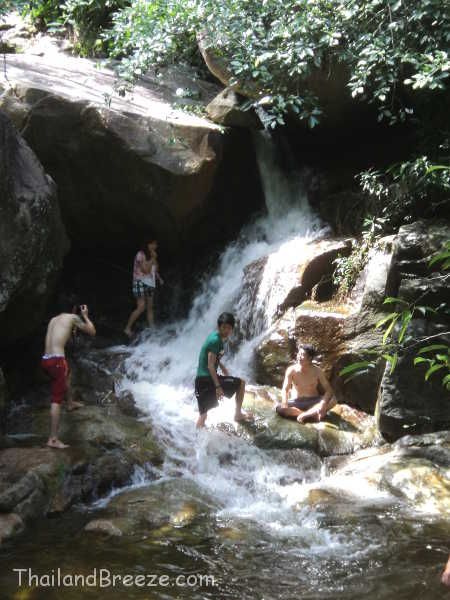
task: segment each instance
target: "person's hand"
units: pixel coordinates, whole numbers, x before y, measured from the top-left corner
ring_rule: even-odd
[[[224,392],[221,386],[220,385],[217,389],[216,387],[216,396],[217,400],[219,400],[224,397]]]
[[[159,281],[160,285],[164,285],[164,280],[160,277],[159,276]]]
[[[80,305],[80,307],[81,315],[86,318],[88,317],[88,309],[87,305]]]

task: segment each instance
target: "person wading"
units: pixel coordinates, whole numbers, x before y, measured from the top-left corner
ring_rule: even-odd
[[[158,241],[154,240],[150,240],[144,244],[142,248],[135,256],[133,268],[133,276],[132,291],[136,301],[136,309],[131,313],[124,331],[128,337],[132,337],[132,328],[137,319],[146,311],[148,327],[152,327],[154,323],[153,302],[157,279],[161,285],[164,283],[159,274],[159,268],[157,256]]]

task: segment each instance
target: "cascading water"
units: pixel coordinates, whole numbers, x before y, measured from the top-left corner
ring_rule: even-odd
[[[123,382],[147,417],[165,457],[163,467],[137,468],[130,486],[116,490],[92,504],[51,519],[42,519],[17,550],[6,550],[2,557],[2,578],[9,571],[6,595],[0,590],[0,597],[15,600],[79,600],[88,596],[99,600],[171,600],[178,597],[188,600],[299,600],[359,600],[364,597],[379,600],[415,599],[434,600],[441,597],[438,578],[448,554],[448,493],[438,494],[448,483],[443,469],[429,461],[415,458],[402,459],[404,447],[371,448],[341,463],[341,456],[322,461],[311,450],[260,449],[251,441],[251,428],[233,423],[234,400],[226,400],[208,415],[209,424],[221,424],[215,429],[200,432],[195,429],[197,414],[193,388],[199,350],[206,336],[215,328],[217,316],[225,309],[234,312],[240,319],[238,349],[224,358],[232,373],[252,381],[252,356],[255,345],[270,329],[279,305],[295,278],[298,262],[311,251],[310,241],[321,234],[320,224],[310,211],[299,177],[284,178],[269,138],[260,135],[256,141],[261,171],[267,197],[267,215],[245,228],[239,239],[226,249],[213,276],[204,282],[186,319],[157,329],[132,349],[126,364],[127,377]],[[152,587],[58,588],[18,588],[11,569],[19,567],[34,567],[33,572],[50,572],[57,567],[68,573],[90,573],[93,567],[110,569],[112,573],[140,575],[144,573],[165,576],[200,574],[215,577],[215,586]],[[297,424],[282,422],[282,428],[298,433]],[[92,522],[110,535],[91,532]],[[274,416],[271,423],[282,421]]]
[[[150,415],[154,431],[164,449],[166,458],[162,473],[165,478],[176,474],[193,480],[219,502],[221,516],[245,517],[280,535],[284,533],[296,534],[317,548],[333,548],[330,531],[317,529],[314,515],[294,514],[291,509],[308,490],[299,483],[299,478],[311,478],[311,466],[315,462],[315,478],[320,478],[320,468],[312,457],[294,470],[243,439],[231,437],[220,431],[195,431],[196,407],[193,389],[199,350],[207,335],[215,329],[218,315],[226,309],[237,315],[246,337],[235,355],[224,360],[232,373],[251,381],[251,357],[255,345],[270,325],[285,291],[277,285],[278,274],[283,271],[295,273],[295,265],[308,243],[321,233],[320,222],[312,213],[300,181],[288,183],[277,162],[274,146],[266,134],[259,134],[256,143],[261,174],[266,195],[267,215],[246,228],[241,239],[231,244],[223,254],[214,275],[204,282],[196,297],[188,316],[184,321],[159,328],[135,348],[126,365],[128,379],[123,385],[133,393],[140,409]],[[262,257],[268,257],[256,296],[244,293],[243,268]],[[209,413],[208,423],[212,425],[222,422],[233,423],[234,401],[224,401],[221,406]],[[280,485],[287,478],[297,481],[292,486]]]

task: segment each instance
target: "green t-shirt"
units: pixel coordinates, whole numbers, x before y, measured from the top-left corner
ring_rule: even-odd
[[[224,348],[223,340],[220,336],[218,331],[215,331],[208,336],[200,351],[197,373],[198,377],[206,376],[210,376],[210,373],[208,369],[208,353],[211,352],[216,355],[216,370],[217,372],[218,362],[223,354]]]

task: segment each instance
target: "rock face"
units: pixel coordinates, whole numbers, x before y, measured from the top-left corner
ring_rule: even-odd
[[[393,503],[397,504],[399,500],[411,505],[415,511],[422,511],[428,514],[443,515],[450,515],[450,491],[448,475],[448,469],[450,465],[450,439],[449,432],[444,431],[421,436],[408,435],[391,446],[387,445],[379,449],[373,448],[361,451],[340,464],[338,460],[330,459],[329,466],[331,472],[337,475],[341,484],[348,477],[347,489],[352,489],[352,478],[361,487],[363,478],[367,487],[390,496]],[[337,468],[333,467],[333,462],[337,462]]]
[[[275,388],[256,387],[249,388],[246,394],[244,405],[255,414],[255,421],[245,426],[246,433],[256,446],[266,449],[281,449],[285,450],[298,448],[312,451],[320,456],[351,454],[356,450],[372,444],[376,436],[375,418],[343,404],[335,406],[321,423],[313,423],[301,425],[294,420],[282,418],[275,411],[275,407],[281,400],[280,392]]]
[[[236,127],[241,127],[253,129],[260,129],[262,126],[259,120],[254,113],[242,110],[240,106],[242,104],[237,94],[232,90],[228,88],[219,93],[207,106],[206,110],[209,117],[214,122],[225,126]]]
[[[93,61],[72,58],[56,53],[39,57],[28,55],[8,55],[6,68],[13,90],[4,82],[0,106],[13,120],[57,184],[62,215],[69,237],[82,248],[96,249],[101,245],[112,253],[137,249],[147,235],[156,235],[168,256],[176,257],[180,252],[212,241],[225,240],[260,203],[262,198],[250,134],[244,131],[225,132],[212,122],[172,108],[181,102],[177,92],[200,94],[204,107],[218,91],[217,87],[192,79],[191,87],[199,90],[175,89],[173,78],[165,85],[158,85],[149,77],[133,90],[133,96],[123,98],[113,94],[115,76],[112,70],[99,70]],[[61,78],[62,67],[67,77]]]
[[[373,253],[359,282],[357,296],[352,303],[343,305],[339,300],[331,299],[334,289],[330,282],[334,259],[340,253],[345,255],[348,251],[347,242],[328,240],[310,243],[310,255],[297,264],[298,281],[289,280],[291,287],[285,289],[285,298],[280,306],[279,311],[291,306],[276,323],[271,333],[259,345],[255,354],[257,381],[266,384],[281,386],[286,367],[295,360],[296,348],[303,343],[312,344],[318,351],[317,360],[331,382],[339,401],[349,404],[370,413],[374,412],[378,389],[383,371],[383,361],[378,361],[375,368],[347,383],[339,375],[339,371],[350,363],[362,360],[361,351],[379,348],[383,332],[375,329],[375,325],[384,313],[383,302],[386,295],[393,293],[391,279],[392,241],[389,237]],[[317,300],[304,300],[314,295]]]
[[[0,281],[0,328],[2,332],[0,346],[5,346],[30,334],[38,326],[46,307],[46,303],[62,264],[63,258],[68,249],[68,241],[61,222],[54,183],[45,172],[32,151],[16,130],[6,115],[0,112],[0,271],[2,275]]]
[[[450,336],[448,332],[448,317],[446,313],[438,311],[433,317],[426,320],[419,318],[413,319],[409,326],[408,333],[413,341],[433,336],[431,340],[412,347],[401,355],[394,373],[390,375],[390,369],[386,367],[380,387],[377,416],[379,430],[389,440],[394,440],[408,433],[422,433],[448,428],[450,424],[450,393],[441,383],[442,376],[437,372],[427,382],[423,379],[426,368],[422,365],[414,366],[413,361],[418,348],[433,343],[445,343],[450,345]],[[442,249],[444,242],[450,238],[450,226],[446,223],[434,223],[418,222],[400,228],[394,248],[394,274],[397,280],[398,296],[409,302],[416,301],[420,296],[420,304],[436,307],[443,303],[448,306],[450,302],[450,288],[446,279],[439,276],[439,265],[435,264],[431,269],[428,265],[432,255]]]

